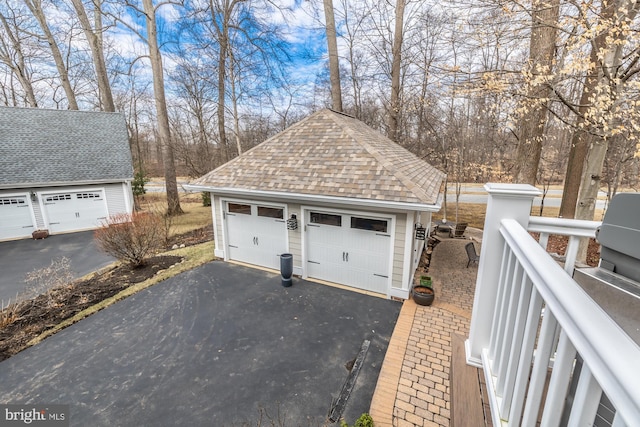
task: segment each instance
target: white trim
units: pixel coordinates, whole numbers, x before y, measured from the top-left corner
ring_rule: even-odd
[[[123,194],[125,205],[125,209],[128,214],[131,214],[133,210],[131,182],[129,181],[122,183],[123,190]]]
[[[220,244],[220,237],[217,231],[218,220],[218,215],[216,215],[216,199],[213,194],[209,193],[210,195],[212,216],[213,220],[214,249],[214,256],[224,259],[225,255],[224,237],[222,237],[223,241],[222,247]],[[220,228],[224,230],[224,224],[220,224]],[[219,218],[223,218],[223,215],[219,215]]]
[[[439,196],[435,204],[400,202],[342,197],[296,193],[288,193],[273,191],[256,190],[236,188],[223,188],[200,185],[185,184],[183,188],[193,191],[207,191],[218,194],[239,197],[262,197],[281,200],[288,202],[304,203],[303,202],[350,206],[364,208],[402,210],[423,211],[438,212],[441,208],[441,201]]]
[[[388,298],[399,298],[405,300],[409,299],[409,290],[401,289],[391,287],[389,293]]]
[[[411,289],[412,275],[413,244],[414,238],[414,232],[413,232],[415,221],[415,212],[407,212],[407,217],[405,227],[405,245],[404,250],[405,254],[403,262],[402,289]]]
[[[130,182],[132,178],[123,178],[119,179],[88,180],[69,182],[53,182],[55,181],[41,182],[16,183],[0,185],[0,190],[22,189],[35,188],[49,188],[68,187],[92,185],[116,184],[124,182]]]
[[[307,211],[319,211],[329,213],[337,213],[343,215],[352,215],[380,219],[384,219],[389,221],[389,233],[391,238],[389,244],[390,259],[386,291],[385,294],[387,298],[391,298],[391,294],[393,279],[393,273],[394,269],[393,260],[394,247],[395,243],[396,214],[390,213],[355,210],[347,210],[338,208],[334,208],[330,206],[321,206],[301,205],[301,230],[302,234],[301,238],[302,266],[302,278],[309,279],[307,268],[307,240],[306,236],[307,216]],[[347,284],[340,284],[346,286],[350,286]]]

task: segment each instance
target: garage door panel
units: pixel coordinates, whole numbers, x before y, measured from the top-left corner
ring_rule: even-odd
[[[371,236],[370,233],[365,232],[361,233],[354,233],[354,237],[349,248],[349,265],[354,268],[363,269],[367,269],[379,274],[387,274],[389,262],[389,253],[390,237],[377,235]]]
[[[229,259],[276,269],[280,268],[280,260],[279,256],[287,251],[287,232],[283,208],[247,203],[227,202],[225,215],[226,221]]]
[[[253,221],[251,215],[236,214],[228,213],[227,216],[229,258],[242,262],[253,263],[256,256],[253,252],[254,242],[253,243],[254,236],[252,232],[253,227],[252,223]]]
[[[45,211],[48,219],[49,229],[52,233],[72,231],[90,229],[99,227],[103,221],[107,219],[107,208],[103,192],[100,190],[96,191],[70,192],[43,195]]]
[[[314,266],[313,270],[321,275],[315,277],[325,280],[329,280],[333,281],[337,276],[334,270],[344,268],[344,245],[342,242],[342,231],[341,227],[308,224],[307,228],[308,232],[308,251],[307,258]]]
[[[0,240],[10,239],[30,236],[35,229],[31,213],[31,209],[26,195],[22,196],[0,197]]]
[[[390,271],[389,264],[391,245],[391,235],[386,232],[392,224],[390,218],[373,218],[341,213],[309,211],[306,216],[307,224],[307,276],[381,293],[387,293]]]

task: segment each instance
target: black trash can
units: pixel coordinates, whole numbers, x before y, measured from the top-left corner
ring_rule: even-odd
[[[282,278],[282,286],[287,287],[293,286],[292,285],[293,261],[293,255],[289,253],[285,253],[280,255],[280,270]]]

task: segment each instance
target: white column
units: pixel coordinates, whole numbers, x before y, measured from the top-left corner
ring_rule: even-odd
[[[537,196],[541,194],[539,190],[529,184],[510,184],[488,183],[484,188],[489,194],[487,205],[480,258],[478,270],[470,329],[470,336],[466,343],[466,349],[467,363],[474,366],[481,367],[481,354],[483,348],[488,348],[499,279],[500,275],[501,259],[505,243],[500,233],[500,224],[502,219],[514,219],[526,227],[528,223],[533,200]]]

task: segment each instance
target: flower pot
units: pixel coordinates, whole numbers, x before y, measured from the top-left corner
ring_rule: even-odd
[[[434,291],[432,287],[420,286],[414,286],[412,290],[412,295],[415,302],[419,305],[425,306],[429,306],[433,303],[435,296]]]

